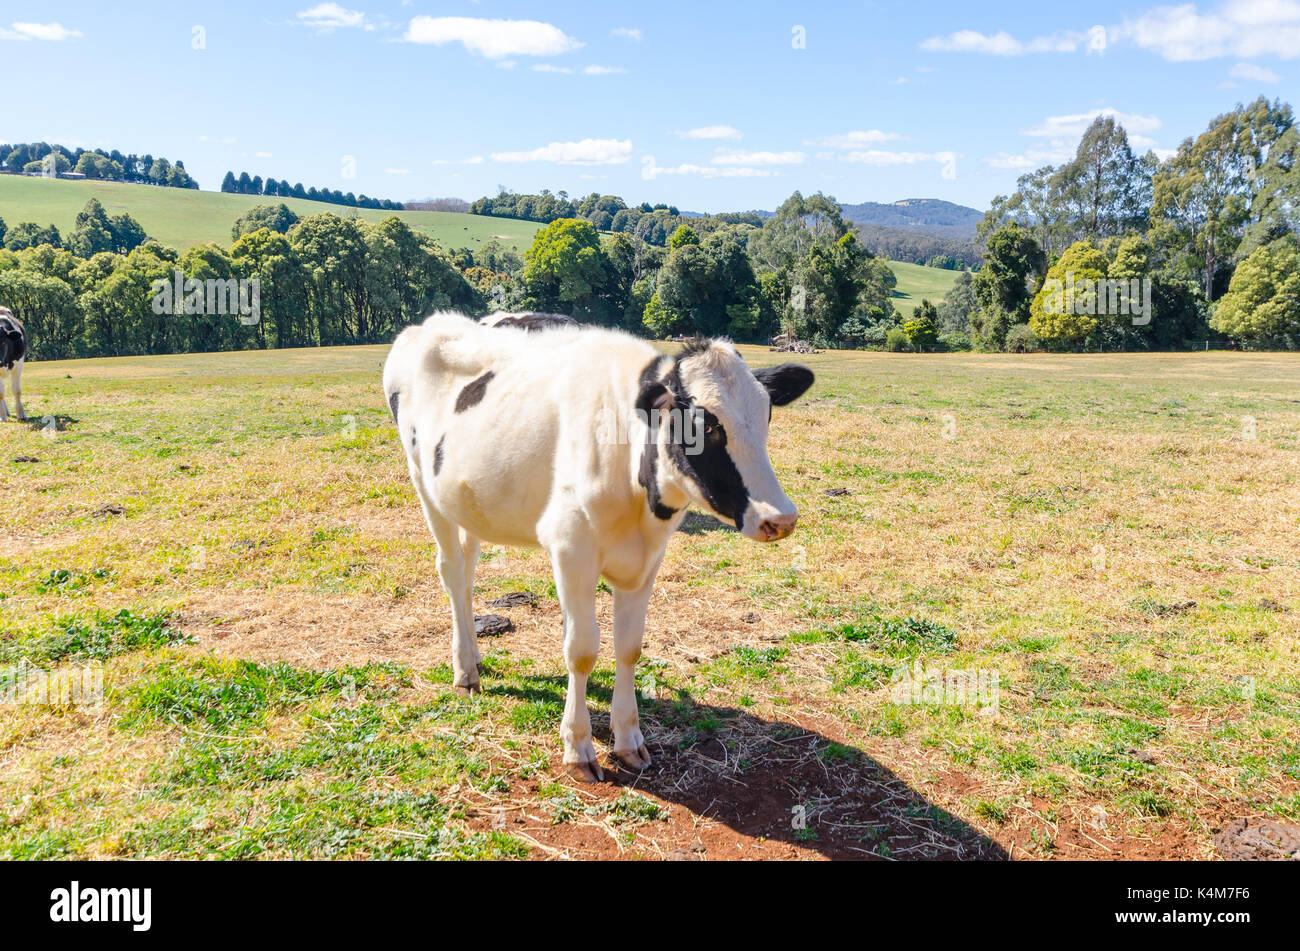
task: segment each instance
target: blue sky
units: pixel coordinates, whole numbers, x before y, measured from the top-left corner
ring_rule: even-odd
[[[1169,5],[1098,3],[1072,10],[1045,3],[1005,4],[995,11],[957,2],[780,3],[659,0],[653,4],[466,2],[278,2],[75,4],[46,0],[41,5],[0,6],[0,52],[8,81],[0,140],[43,140],[180,157],[205,189],[216,189],[227,169],[400,200],[449,194],[471,199],[498,189],[597,191],[704,211],[773,208],[794,189],[828,192],[844,202],[932,196],[983,208],[1026,170],[1065,159],[1098,109],[1116,112],[1140,147],[1168,151],[1220,113],[1261,93],[1299,104],[1300,0],[1237,0]]]

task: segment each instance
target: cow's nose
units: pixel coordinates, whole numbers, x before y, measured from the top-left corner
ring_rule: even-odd
[[[792,533],[798,518],[797,513],[776,515],[765,519],[760,523],[759,530],[763,541],[774,541],[784,538]]]

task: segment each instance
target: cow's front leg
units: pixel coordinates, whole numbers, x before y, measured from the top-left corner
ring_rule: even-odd
[[[2,367],[0,367],[0,422],[8,422],[9,415],[5,399],[5,393],[4,372]]]
[[[16,406],[16,413],[18,421],[26,421],[27,417],[25,411],[22,400],[21,383],[21,365],[17,370],[13,372],[11,379]]]
[[[615,590],[613,631],[616,662],[616,674],[611,709],[611,724],[614,737],[614,753],[629,767],[639,770],[649,765],[650,759],[640,728],[635,689],[635,666],[641,654],[648,602],[653,590],[653,573],[651,579],[642,588],[632,591]]]
[[[564,748],[563,761],[569,774],[583,782],[594,782],[604,778],[592,740],[590,718],[586,700],[588,678],[596,662],[599,648],[599,635],[595,607],[596,586],[599,574],[593,545],[568,545],[551,551],[557,591],[564,618],[564,656],[568,672],[568,688],[561,726],[561,736]]]

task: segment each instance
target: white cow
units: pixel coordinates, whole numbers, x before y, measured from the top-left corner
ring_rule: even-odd
[[[8,387],[13,393],[18,421],[26,421],[26,416],[21,393],[21,376],[27,349],[25,332],[22,325],[9,309],[0,306],[0,423],[8,420],[8,410],[5,400],[5,378],[8,378]]]
[[[398,335],[385,365],[383,383],[428,524],[438,543],[438,572],[452,604],[454,685],[464,693],[479,691],[481,667],[473,624],[472,589],[480,542],[544,548],[550,555],[564,622],[564,655],[570,678],[561,729],[566,768],[583,782],[603,778],[593,742],[584,693],[600,647],[594,596],[602,574],[613,589],[616,674],[611,713],[615,755],[632,768],[645,768],[650,760],[639,725],[634,690],[634,665],[639,659],[649,597],[668,540],[692,503],[759,542],[781,540],[794,529],[798,512],[777,481],[765,450],[772,405],[789,404],[813,383],[813,372],[794,363],[752,371],[732,344],[722,339],[691,342],[674,357],[661,355],[647,342],[618,331],[525,320],[490,328],[455,313],[437,313]]]

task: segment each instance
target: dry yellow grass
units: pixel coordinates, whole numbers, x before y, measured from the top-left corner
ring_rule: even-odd
[[[657,765],[636,784],[668,811],[666,819],[626,805],[618,788],[568,791],[552,779],[559,692],[559,614],[541,553],[490,547],[478,572],[478,605],[517,587],[540,594],[539,608],[510,610],[517,629],[491,643],[486,697],[454,702],[445,690],[448,620],[427,537],[377,385],[383,347],[33,364],[26,374],[28,411],[58,428],[0,427],[0,465],[7,474],[0,526],[0,636],[12,660],[76,620],[125,609],[138,618],[165,611],[187,642],[108,658],[109,698],[96,713],[25,707],[0,710],[0,796],[13,807],[0,855],[444,855],[688,855],[841,856],[1198,856],[1211,854],[1210,833],[1237,815],[1300,815],[1300,554],[1300,361],[1289,355],[939,356],[827,353],[807,357],[819,383],[774,422],[771,455],[802,520],[789,542],[760,547],[700,517],[671,543],[649,616],[642,708]],[[965,703],[898,703],[893,681],[916,660],[929,669],[997,672],[997,716]],[[402,682],[355,697],[326,684],[280,691],[297,672],[378,664]],[[373,712],[377,762],[340,764],[330,747]],[[262,706],[233,718],[226,700],[194,715],[188,696],[247,682]],[[224,658],[254,660],[257,668],[200,667]],[[778,356],[747,348],[756,363]]]

